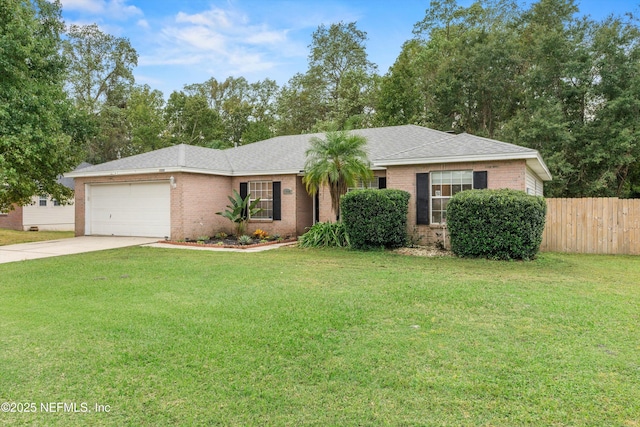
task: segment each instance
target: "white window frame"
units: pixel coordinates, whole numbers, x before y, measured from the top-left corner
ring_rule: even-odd
[[[249,220],[260,221],[269,221],[273,220],[273,181],[262,180],[260,181],[248,181],[249,205],[257,199],[260,199],[259,205],[263,210],[253,217],[250,216]]]
[[[429,211],[430,223],[436,225],[441,225],[446,224],[446,206],[451,197],[459,192],[467,190],[473,189],[473,170],[454,170],[452,171],[434,171],[430,173],[429,198],[430,198]]]
[[[381,177],[376,176],[371,180],[366,182],[362,180],[358,180],[358,181],[355,187],[349,187],[347,188],[347,192],[364,189],[379,189],[379,178]]]
[[[39,198],[38,206],[41,207],[47,207],[48,196],[40,195]]]

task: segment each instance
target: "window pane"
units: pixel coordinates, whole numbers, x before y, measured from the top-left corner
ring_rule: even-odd
[[[249,183],[250,203],[260,198],[260,202],[256,205],[263,210],[252,216],[251,219],[271,219],[273,215],[273,187],[271,181],[255,181]]]
[[[446,222],[446,210],[450,197],[462,191],[472,189],[473,172],[469,170],[461,171],[445,171],[431,172],[431,216],[433,224],[442,224]]]

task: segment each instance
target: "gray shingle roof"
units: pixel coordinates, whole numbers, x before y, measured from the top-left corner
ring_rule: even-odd
[[[114,172],[143,171],[147,170],[174,169],[184,168],[222,173],[229,172],[232,168],[226,156],[222,151],[203,147],[181,144],[104,163],[84,168],[80,171],[74,171],[66,176],[97,175],[101,172],[109,173]]]
[[[57,182],[73,190],[75,189],[75,182],[73,178],[70,178],[64,175],[61,175],[57,180]],[[73,172],[78,171],[87,167],[92,166],[90,163],[86,162],[82,162],[75,168]]]
[[[494,156],[501,155],[533,155],[537,153],[535,150],[486,138],[479,137],[464,133],[459,135],[447,134],[445,138],[425,141],[420,145],[383,156],[381,163],[388,161],[404,159],[431,159],[435,162],[442,158]]]
[[[237,175],[297,173],[303,170],[306,158],[305,153],[309,146],[311,137],[323,137],[322,133],[276,137],[244,146],[223,150],[218,150],[182,144],[89,167],[79,171],[75,171],[67,176],[105,175],[116,172],[125,173],[139,173],[161,170],[188,170],[214,174]],[[367,150],[373,166],[383,167],[390,164],[433,163],[441,161],[468,161],[479,158],[486,159],[514,158],[533,159],[541,164],[539,170],[548,172],[536,150],[494,140],[466,134],[455,135],[414,125],[398,126],[355,130],[354,133],[364,136],[367,140]]]

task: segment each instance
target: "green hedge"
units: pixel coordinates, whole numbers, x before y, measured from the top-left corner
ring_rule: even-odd
[[[341,198],[340,210],[342,220],[353,249],[368,249],[384,247],[391,248],[401,247],[407,244],[407,232],[406,227],[410,194],[406,191],[389,189],[377,190],[357,190],[348,193]]]
[[[529,260],[535,258],[540,246],[545,223],[546,203],[544,197],[528,195],[521,191],[511,190],[473,190],[457,193],[449,202],[447,208],[447,227],[451,243],[451,250],[457,255],[463,257],[479,257],[504,260],[515,259]]]

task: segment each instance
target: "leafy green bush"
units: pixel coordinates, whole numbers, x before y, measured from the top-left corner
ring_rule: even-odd
[[[340,222],[333,223],[329,222],[320,222],[315,224],[304,234],[298,239],[298,246],[303,247],[349,247],[349,240],[345,231],[344,223]]]
[[[463,257],[480,257],[494,259],[518,259],[529,260],[535,258],[540,246],[545,223],[546,203],[544,197],[528,195],[521,191],[511,190],[472,190],[459,193],[452,197],[447,206],[447,223],[451,244],[451,250],[457,255]]]
[[[391,248],[401,247],[407,244],[407,232],[406,227],[410,194],[406,191],[390,189],[382,190],[359,190],[348,193],[341,198],[341,205],[342,219],[352,247],[356,249],[367,249],[384,247]]]
[[[260,199],[257,199],[250,203],[250,193],[243,199],[239,193],[234,188],[232,196],[228,196],[230,203],[225,211],[216,212],[217,215],[220,215],[228,219],[234,223],[235,227],[236,236],[240,236],[244,234],[246,228],[246,224],[249,218],[262,211],[258,206]]]

